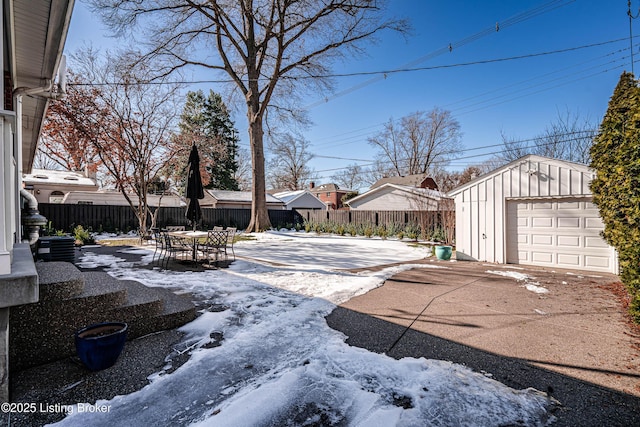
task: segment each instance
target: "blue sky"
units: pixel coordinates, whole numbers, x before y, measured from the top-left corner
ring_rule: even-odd
[[[539,134],[561,114],[569,112],[598,124],[606,110],[609,99],[622,71],[631,69],[627,0],[544,0],[532,1],[396,0],[391,2],[391,14],[409,19],[414,30],[407,38],[387,33],[378,44],[369,47],[367,56],[335,65],[334,73],[351,73],[445,66],[449,67],[387,74],[386,78],[373,76],[341,77],[336,80],[336,94],[318,94],[316,99],[309,98],[309,113],[314,124],[305,134],[316,157],[310,163],[321,183],[332,181],[330,177],[339,169],[354,163],[365,165],[374,158],[374,151],[366,139],[382,130],[383,124],[392,118],[397,119],[417,111],[428,111],[435,107],[450,110],[462,127],[465,158],[453,162],[449,169],[459,170],[470,164],[481,162],[500,148],[488,146],[502,143],[501,133],[520,139],[529,139]],[[112,47],[114,40],[102,37],[104,25],[89,13],[82,1],[76,1],[66,47],[69,53],[87,41],[98,47]],[[241,105],[235,117],[236,125],[243,137],[241,144],[247,146],[246,121]],[[522,56],[526,58],[472,65],[456,65]],[[634,41],[634,60],[640,59],[639,38]],[[640,35],[639,20],[633,20],[633,34]],[[632,2],[632,10],[638,14],[640,0]],[[202,89],[222,90],[213,85]],[[573,49],[562,53],[538,54]]]

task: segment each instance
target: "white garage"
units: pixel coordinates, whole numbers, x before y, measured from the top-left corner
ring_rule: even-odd
[[[508,164],[453,190],[449,194],[456,201],[456,258],[492,262],[533,265],[616,273],[618,268],[616,252],[600,236],[603,226],[596,206],[592,203],[589,185],[594,175],[589,166],[539,156],[529,155]]]

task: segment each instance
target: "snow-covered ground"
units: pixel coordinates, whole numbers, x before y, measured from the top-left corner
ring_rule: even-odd
[[[324,317],[339,303],[381,285],[391,275],[408,268],[447,268],[429,264],[413,264],[356,273],[345,272],[345,268],[364,268],[401,261],[411,261],[428,256],[428,250],[399,241],[290,233],[261,233],[255,241],[239,242],[235,253],[241,257],[228,269],[186,273],[139,269],[117,257],[98,256],[85,249],[84,266],[108,266],[109,273],[118,278],[138,280],[147,285],[188,290],[209,308],[195,320],[182,328],[188,335],[181,349],[192,353],[188,362],[170,373],[170,366],[153,376],[149,385],[137,392],[100,402],[109,412],[74,412],[58,424],[64,426],[145,426],[158,425],[235,426],[293,426],[316,425],[377,426],[454,426],[544,425],[554,419],[549,413],[552,404],[545,395],[534,390],[514,390],[484,375],[450,362],[409,358],[397,360],[345,344],[345,336],[327,326]],[[151,261],[150,251],[131,249],[144,255],[143,262]]]

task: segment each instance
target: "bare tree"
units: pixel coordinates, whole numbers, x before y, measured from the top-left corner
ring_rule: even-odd
[[[100,106],[94,102],[99,89],[76,84],[80,82],[78,76],[69,70],[69,83],[65,97],[50,103],[43,125],[42,133],[40,137],[36,159],[38,166],[47,169],[63,168],[67,170],[78,171],[83,170],[87,167],[94,167],[99,160],[92,143],[94,136],[90,128],[80,131],[78,124],[83,121],[89,122],[100,119],[102,114]]]
[[[348,189],[357,190],[364,184],[364,176],[363,178],[364,170],[360,165],[356,164],[352,164],[347,167],[334,175],[332,177],[333,182],[337,184],[342,188]]]
[[[454,199],[448,198],[442,198],[438,203],[438,208],[441,218],[440,218],[444,234],[445,240],[444,244],[450,245],[454,243],[455,237],[455,204]]]
[[[329,85],[327,78],[330,63],[337,58],[347,58],[362,51],[364,42],[370,40],[383,30],[406,31],[405,22],[382,17],[384,0],[339,0],[327,1],[305,0],[211,0],[207,1],[183,0],[89,0],[108,26],[119,32],[138,25],[143,27],[150,56],[167,56],[173,64],[161,71],[166,74],[186,66],[195,66],[226,73],[234,86],[242,94],[247,110],[248,130],[252,160],[252,214],[248,231],[262,231],[270,226],[266,205],[265,186],[264,122],[268,107],[274,107],[274,112],[291,116],[302,110],[296,107],[301,87],[328,89]],[[212,46],[216,55],[210,53]]]
[[[579,113],[573,113],[567,111],[563,113],[558,112],[558,116],[555,121],[548,125],[541,134],[529,140],[521,140],[502,134],[504,150],[497,157],[502,165],[528,154],[533,154],[585,164],[590,164],[590,149],[597,132],[597,126],[588,118],[582,118]]]
[[[77,65],[78,73],[95,87],[101,88],[96,93],[95,103],[101,107],[104,115],[98,120],[92,120],[77,124],[81,130],[92,135],[92,143],[113,184],[121,191],[138,218],[141,235],[147,232],[147,217],[151,212],[147,200],[147,196],[150,186],[157,178],[167,159],[165,155],[177,115],[177,99],[179,87],[174,84],[147,84],[150,74],[155,67],[151,64],[139,61],[139,55],[134,52],[115,54],[107,52],[103,55],[89,47],[78,52],[70,57]]]
[[[302,138],[297,138],[287,133],[271,143],[271,150],[272,156],[268,163],[269,172],[268,176],[271,186],[276,189],[295,190],[299,190],[306,186],[311,177],[312,173],[308,166],[309,161],[314,157],[308,150],[309,142]]]
[[[377,135],[369,139],[369,143],[380,151],[380,161],[389,163],[395,175],[401,176],[415,174],[428,173],[435,164],[442,167],[461,154],[462,150],[460,125],[447,110],[435,108],[429,112],[417,112],[404,117],[396,124],[392,119],[387,123],[384,130]]]
[[[237,168],[234,175],[234,178],[238,184],[240,191],[251,191],[251,175],[252,177],[251,168],[251,158],[249,150],[242,148],[238,149],[236,158]]]
[[[396,175],[395,170],[391,167],[389,162],[379,158],[369,167],[364,170],[363,179],[364,183],[370,186],[372,186],[374,183],[383,178]]]
[[[442,168],[437,168],[431,175],[437,184],[439,191],[446,193],[461,185],[465,184],[489,171],[484,169],[483,169],[481,165],[471,165],[460,172],[454,171],[448,171]]]

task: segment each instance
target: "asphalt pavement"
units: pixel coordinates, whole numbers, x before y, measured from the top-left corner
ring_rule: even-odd
[[[609,274],[468,262],[443,262],[430,260],[423,261],[431,268],[413,269],[394,276],[381,287],[346,302],[327,317],[328,325],[348,335],[347,343],[396,358],[411,357],[446,360],[465,365],[516,389],[534,388],[547,393],[560,402],[554,426],[640,426],[640,333],[628,323],[623,306],[613,290],[619,289],[618,278]]]

